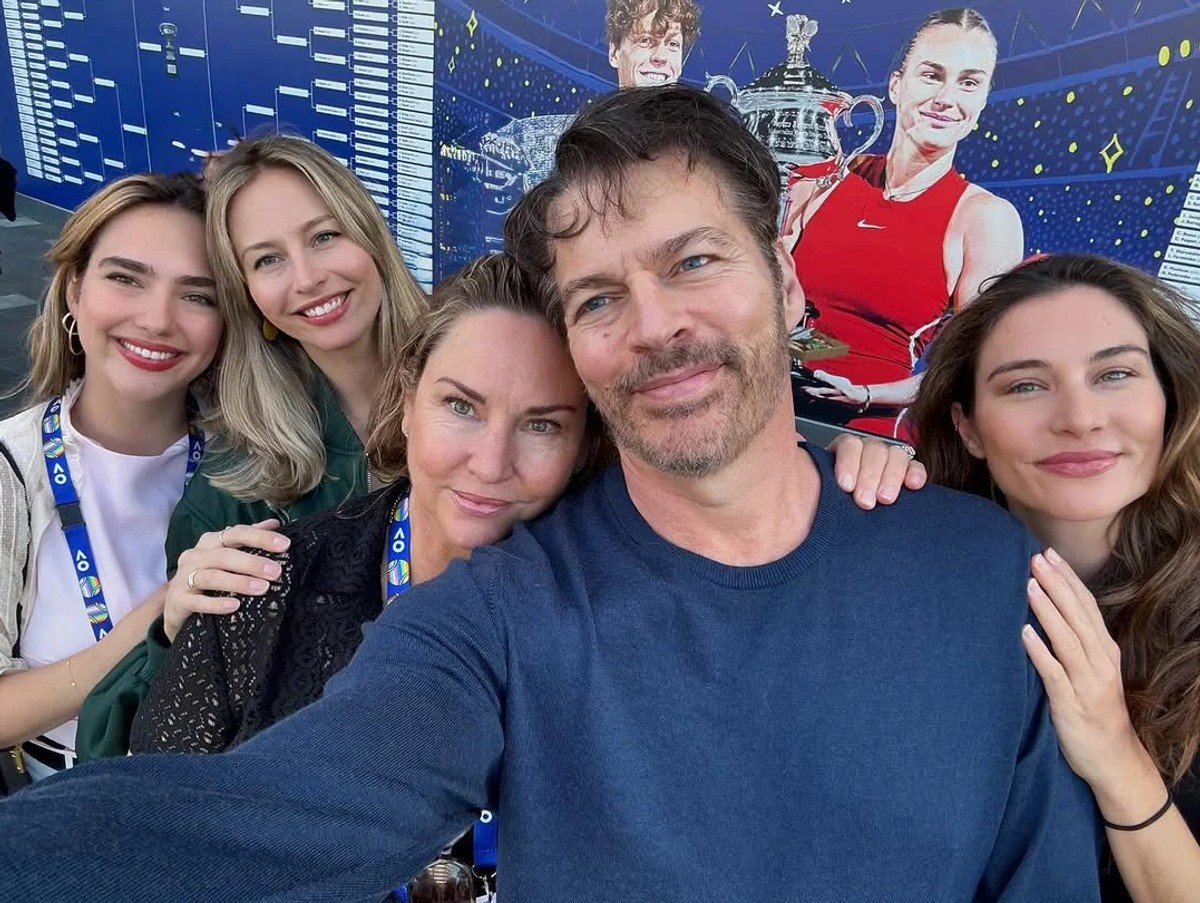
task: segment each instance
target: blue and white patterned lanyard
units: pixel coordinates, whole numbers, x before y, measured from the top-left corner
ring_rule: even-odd
[[[404,592],[411,588],[411,536],[409,512],[409,497],[405,495],[399,499],[393,509],[387,532],[387,583],[386,602],[389,606]],[[476,869],[496,866],[498,837],[496,819],[490,811],[484,809],[475,824],[473,833],[474,863]]]
[[[113,628],[95,559],[66,456],[61,427],[61,412],[62,400],[60,396],[51,401],[45,411],[42,422],[43,453],[50,485],[63,532],[69,548],[88,619],[97,641],[103,639]],[[185,488],[195,472],[204,451],[204,438],[202,432],[189,426],[189,450],[184,484]]]
[[[387,540],[387,581],[386,604],[390,605],[399,595],[411,587],[409,498],[406,494],[398,500],[394,508],[389,522]]]

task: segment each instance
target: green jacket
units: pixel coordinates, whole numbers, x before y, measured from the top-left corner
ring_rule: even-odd
[[[251,523],[274,517],[288,522],[332,508],[351,498],[367,493],[367,470],[363,446],[339,407],[334,393],[326,381],[318,378],[312,396],[318,410],[327,455],[326,476],[318,486],[282,510],[262,501],[241,501],[212,486],[208,475],[225,469],[231,458],[221,454],[206,455],[172,516],[166,541],[168,576],[173,576],[179,555],[194,546],[202,534],[238,524]],[[97,684],[81,706],[76,737],[76,755],[81,761],[127,754],[131,723],[169,649],[160,618],[153,623],[145,640],[135,647]]]

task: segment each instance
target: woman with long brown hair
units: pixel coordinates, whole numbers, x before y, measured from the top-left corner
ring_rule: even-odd
[[[1200,336],[1184,297],[1147,274],[1100,257],[1063,254],[1031,261],[996,279],[948,325],[934,345],[928,370],[910,415],[931,482],[992,498],[1014,513],[1048,548],[1033,561],[1029,600],[1049,642],[1026,626],[1023,642],[1045,684],[1063,753],[1096,795],[1115,865],[1101,876],[1106,899],[1193,900],[1200,883],[1200,548]]]

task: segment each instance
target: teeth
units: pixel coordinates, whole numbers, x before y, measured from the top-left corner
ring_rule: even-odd
[[[649,72],[643,73],[643,77],[652,81],[665,82],[667,78],[666,73],[657,72]]]
[[[346,298],[346,294],[344,293],[323,304],[307,309],[302,312],[306,317],[313,318],[324,316],[341,306],[344,302]]]
[[[150,350],[133,344],[127,341],[121,340],[120,343],[124,348],[133,353],[148,360],[155,361],[164,361],[178,356],[178,352],[166,352]]]

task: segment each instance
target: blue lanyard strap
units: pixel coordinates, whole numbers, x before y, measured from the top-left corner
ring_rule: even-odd
[[[387,542],[387,587],[386,602],[389,606],[399,595],[411,587],[410,546],[409,497],[405,495],[398,500],[394,508],[388,525]]]
[[[400,595],[411,587],[411,534],[409,512],[409,497],[405,495],[399,499],[393,509],[387,532],[387,605],[392,604]],[[473,833],[474,863],[475,868],[495,868],[497,859],[497,847],[498,843],[496,819],[491,811],[483,810],[475,824]]]
[[[62,397],[51,400],[46,409],[42,421],[43,453],[49,481],[63,532],[71,555],[87,616],[97,642],[114,628],[103,592],[97,565],[66,456],[61,427]],[[189,451],[186,468],[185,487],[192,477],[203,454],[204,440],[203,434],[193,427],[189,427]]]

